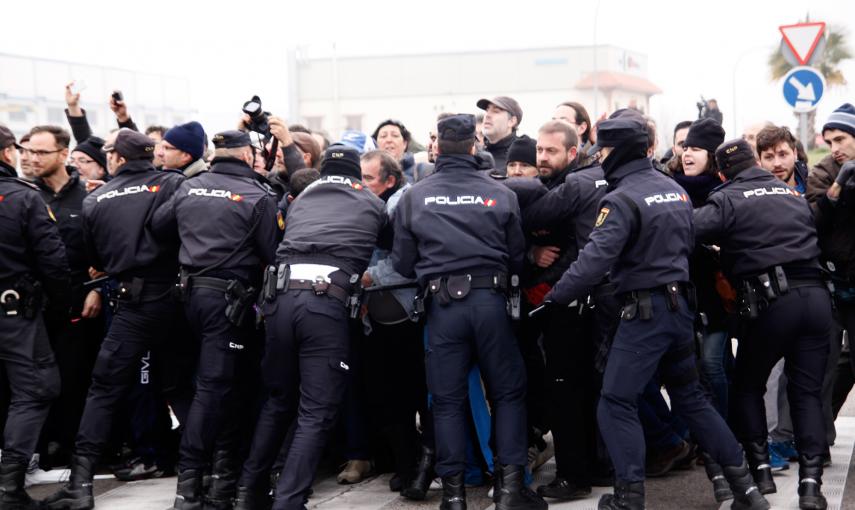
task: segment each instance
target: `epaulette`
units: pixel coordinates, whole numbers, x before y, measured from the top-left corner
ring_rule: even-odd
[[[719,191],[728,186],[734,181],[730,180],[727,180],[720,185],[714,188],[710,191],[710,195],[715,192]]]
[[[252,183],[261,189],[261,190],[270,195],[276,196],[276,194],[272,187],[268,184],[264,182],[262,182],[256,179],[252,179]]]
[[[39,190],[38,186],[31,182],[21,178],[17,177],[12,177],[14,178],[9,178],[9,180],[25,186],[36,191],[40,191]]]

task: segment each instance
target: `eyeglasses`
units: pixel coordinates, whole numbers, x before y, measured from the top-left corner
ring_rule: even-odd
[[[59,153],[64,149],[59,149],[51,151],[25,149],[24,149],[23,151],[34,157],[43,157],[52,154]]]

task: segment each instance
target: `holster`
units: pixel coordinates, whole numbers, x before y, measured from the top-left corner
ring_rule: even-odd
[[[642,320],[648,320],[652,318],[652,301],[650,291],[646,290],[639,290],[628,293],[624,305],[621,312],[621,319],[626,320],[632,320],[637,316]]]
[[[760,304],[755,287],[749,281],[743,281],[738,294],[738,305],[739,307],[738,314],[741,318],[748,319],[756,319],[759,315],[759,306]]]
[[[134,303],[135,304],[140,303],[142,299],[143,288],[145,283],[144,279],[138,277],[134,277],[129,281],[119,282],[115,288],[111,291],[111,300],[118,302]]]
[[[255,300],[255,294],[256,290],[252,287],[245,287],[241,281],[235,279],[229,281],[225,291],[226,305],[225,314],[227,318],[233,325],[238,326],[242,325],[247,312]]]

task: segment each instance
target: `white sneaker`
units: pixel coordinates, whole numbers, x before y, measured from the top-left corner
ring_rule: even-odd
[[[31,459],[25,477],[25,488],[35,485],[47,484],[64,482],[68,480],[70,476],[70,469],[61,469],[45,471],[39,467],[39,454],[34,454]]]

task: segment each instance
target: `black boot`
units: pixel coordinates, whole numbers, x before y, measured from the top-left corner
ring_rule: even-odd
[[[733,502],[731,506],[731,510],[768,510],[770,506],[755,484],[753,479],[749,471],[748,465],[744,459],[740,466],[726,466],[722,468],[723,473],[729,483],[733,498]]]
[[[748,442],[744,443],[745,452],[750,470],[757,487],[763,495],[777,493],[776,485],[773,479],[769,460],[768,445],[766,440],[759,442]]]
[[[270,497],[269,490],[256,490],[243,486],[237,488],[233,510],[269,510],[272,505],[272,501]]]
[[[36,510],[41,507],[34,501],[30,497],[24,489],[24,482],[28,463],[7,461],[0,464],[0,510]]]
[[[186,469],[178,473],[176,496],[173,506],[173,510],[202,510],[202,502],[203,498],[202,485],[202,480],[203,474],[201,470],[191,469]]]
[[[503,466],[497,462],[494,462],[493,481],[493,494],[492,499],[495,504],[498,500],[499,496],[501,492],[502,486]]]
[[[214,453],[212,469],[211,482],[205,497],[204,506],[205,510],[232,510],[232,501],[235,496],[238,474],[237,467],[233,457],[229,451],[225,450],[219,450]]]
[[[632,483],[616,480],[614,487],[614,494],[606,494],[601,497],[598,504],[598,510],[645,510],[645,491],[643,482],[636,482]]]
[[[706,473],[713,486],[715,500],[720,503],[733,498],[733,494],[721,466],[715,462],[710,455],[705,452],[700,452],[700,455],[703,460]]]
[[[463,472],[459,474],[442,478],[443,492],[440,510],[467,510],[466,501],[464,479]]]
[[[527,487],[524,480],[524,473],[523,466],[513,465],[505,465],[499,466],[500,480],[500,484],[498,488],[498,497],[494,494],[494,499],[496,506],[496,510],[545,510],[548,506],[546,502],[534,492]]]
[[[431,483],[434,477],[434,473],[435,451],[429,447],[423,446],[415,475],[410,483],[405,486],[401,492],[401,495],[408,499],[415,500],[424,500]]]
[[[80,456],[73,456],[72,461],[69,481],[59,490],[41,502],[43,508],[54,510],[88,510],[94,508],[93,487],[92,488],[94,474],[95,460]]]
[[[823,469],[823,456],[817,456],[809,457],[804,455],[799,455],[799,485],[798,489],[799,499],[799,508],[805,510],[824,510],[828,507],[826,499],[821,492]]]

